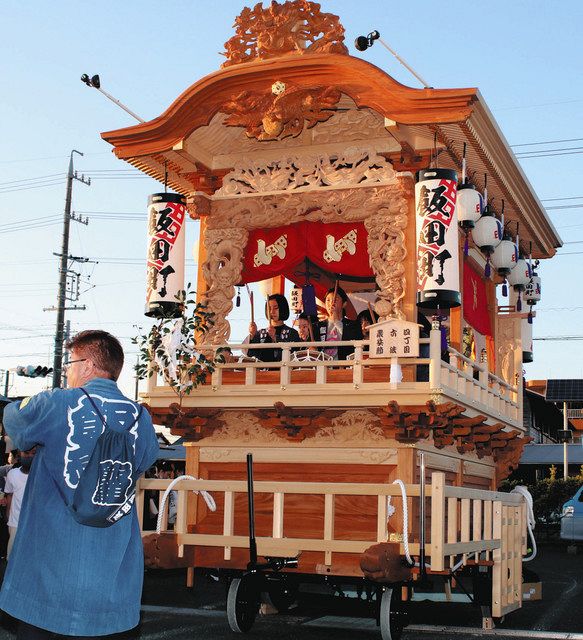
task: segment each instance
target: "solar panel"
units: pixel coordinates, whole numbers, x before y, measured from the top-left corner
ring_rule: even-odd
[[[547,401],[556,402],[574,402],[583,401],[583,379],[555,379],[553,380],[548,380],[547,384],[545,397]]]

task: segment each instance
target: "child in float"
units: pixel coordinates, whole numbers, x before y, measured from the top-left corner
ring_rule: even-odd
[[[289,318],[289,306],[285,297],[280,294],[273,294],[268,297],[266,305],[266,316],[269,320],[269,327],[258,331],[256,322],[251,322],[249,326],[249,344],[259,344],[283,342],[300,342],[299,332],[283,323]],[[282,349],[249,349],[247,354],[265,362],[273,362],[280,361],[282,356]]]
[[[339,341],[358,340],[362,339],[362,331],[360,326],[356,321],[350,320],[345,316],[345,308],[348,301],[348,297],[345,291],[339,287],[332,287],[327,291],[325,299],[325,305],[328,318],[319,322],[317,331],[319,340],[329,342]],[[342,346],[337,348],[331,347],[323,350],[334,359],[345,360],[348,355],[354,352],[354,347],[350,346]]]
[[[299,335],[300,341],[305,342],[314,342],[316,339],[316,331],[315,331],[312,319],[310,316],[303,312],[299,314],[297,321],[297,330]]]
[[[378,322],[378,318],[377,314],[373,312],[373,316],[371,316],[371,312],[368,308],[360,312],[357,317],[357,323],[360,325],[362,334],[364,339],[369,339],[369,326]]]

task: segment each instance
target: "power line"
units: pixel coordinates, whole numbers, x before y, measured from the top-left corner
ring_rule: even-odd
[[[568,197],[552,198],[542,199],[541,202],[554,201],[568,200],[583,199],[583,196],[577,196],[575,197]]]
[[[536,337],[532,340],[539,341],[576,341],[583,340],[583,335],[573,335],[571,336],[554,336]]]
[[[0,188],[8,185],[12,185],[18,183],[37,182],[42,180],[46,180],[48,178],[63,177],[64,179],[65,175],[61,172],[56,174],[50,174],[33,178],[22,179],[4,182],[0,183]]]
[[[536,142],[515,144],[509,146],[513,148],[515,147],[530,146],[536,146],[548,144],[555,144],[568,142],[572,142],[583,141],[583,138],[578,138],[574,139],[570,139],[556,140]]]

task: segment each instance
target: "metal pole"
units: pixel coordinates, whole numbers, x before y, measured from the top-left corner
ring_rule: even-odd
[[[425,546],[425,454],[420,452],[420,531],[420,567],[419,565],[420,576],[422,580],[425,578],[426,569]]]
[[[120,107],[133,117],[140,123],[146,122],[122,103],[110,94],[100,87],[94,87],[109,99]]]
[[[54,356],[53,365],[53,379],[52,384],[53,388],[59,388],[61,384],[65,310],[66,300],[66,284],[68,265],[69,241],[69,236],[71,213],[72,191],[72,185],[74,176],[73,167],[73,154],[76,153],[82,156],[83,154],[76,150],[71,150],[70,159],[68,170],[65,208],[64,212],[62,244],[60,257],[58,298]]]
[[[415,71],[411,66],[406,63],[404,59],[399,56],[384,40],[379,37],[379,42],[402,64],[425,88],[429,88],[428,83],[418,74]]]
[[[253,459],[252,454],[248,453],[246,457],[247,463],[247,477],[248,499],[249,532],[249,542],[250,546],[249,553],[250,560],[248,566],[248,570],[255,570],[257,563],[257,548],[255,534],[254,507],[253,468]]]
[[[567,480],[568,476],[568,442],[566,438],[563,444],[564,450],[563,448],[564,468],[564,480]],[[563,402],[563,427],[564,431],[568,431],[568,421],[567,406],[567,402]]]
[[[134,399],[136,401],[138,400],[139,388],[139,381],[138,372],[136,368],[135,382]],[[138,366],[140,361],[140,356],[138,353],[137,359],[136,366]]]
[[[8,396],[9,384],[9,370],[5,370],[5,384],[4,395],[7,399]]]

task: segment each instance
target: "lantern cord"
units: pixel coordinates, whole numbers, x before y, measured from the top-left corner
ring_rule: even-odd
[[[464,256],[466,256],[467,257],[469,253],[469,234],[466,230],[464,245]]]
[[[508,295],[508,291],[506,278],[505,277],[502,287],[502,295],[503,297],[507,297]]]
[[[466,183],[466,151],[467,143],[464,142],[463,145],[462,167],[462,176],[461,183],[462,185]]]
[[[167,160],[165,160],[164,167],[165,172],[164,173],[164,191],[167,192],[168,170],[167,172]]]

